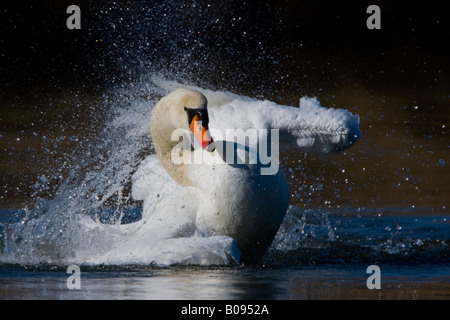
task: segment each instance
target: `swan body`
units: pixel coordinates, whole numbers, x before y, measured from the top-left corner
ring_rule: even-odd
[[[175,220],[186,221],[173,230],[173,237],[196,235],[209,237],[226,236],[236,240],[243,262],[255,262],[263,255],[272,241],[287,211],[290,194],[286,178],[282,170],[277,170],[272,174],[262,174],[263,165],[260,161],[254,162],[249,161],[248,152],[252,146],[248,146],[246,156],[240,158],[240,162],[229,162],[225,150],[236,150],[241,147],[238,142],[225,140],[227,130],[240,128],[244,130],[254,128],[269,130],[275,128],[279,134],[280,151],[295,147],[305,152],[315,152],[325,154],[344,149],[352,145],[359,137],[358,118],[352,115],[348,111],[322,108],[308,106],[309,100],[304,100],[302,112],[293,117],[292,113],[296,108],[279,106],[270,102],[266,105],[257,104],[263,110],[255,110],[251,98],[247,101],[222,99],[206,90],[202,93],[190,88],[181,88],[173,91],[158,102],[152,110],[150,129],[157,156],[162,167],[180,188],[173,187],[174,192],[165,195],[175,202],[182,201],[191,210],[167,209],[155,214],[155,223],[164,215],[176,215]],[[193,134],[198,141],[196,149],[187,145],[185,139],[180,143],[180,139],[173,139],[173,134],[177,129]],[[145,196],[134,194],[135,198],[144,199],[144,211],[150,210],[152,201],[145,202]],[[183,144],[182,154],[178,160],[174,161],[174,149]],[[208,124],[217,131],[209,136]],[[301,117],[315,112],[315,117]],[[247,116],[252,112],[257,115],[252,117]],[[191,159],[202,159],[196,162]],[[231,149],[225,148],[231,145]]]
[[[206,110],[207,101],[205,96],[197,91],[182,89],[178,89],[160,100],[153,109],[150,127],[157,155],[162,165],[171,177],[182,186],[191,187],[192,201],[200,201],[195,219],[195,232],[207,236],[225,235],[235,239],[245,261],[253,261],[262,255],[270,244],[278,229],[287,210],[289,198],[289,191],[286,178],[283,172],[279,171],[274,175],[260,175],[260,165],[244,163],[240,165],[226,163],[220,150],[216,149],[211,152],[200,148],[190,152],[185,152],[185,157],[203,159],[201,163],[190,163],[186,161],[176,164],[171,157],[172,151],[180,141],[171,141],[172,132],[177,129],[189,130],[189,119],[184,108],[202,110]],[[192,155],[191,152],[201,155]]]

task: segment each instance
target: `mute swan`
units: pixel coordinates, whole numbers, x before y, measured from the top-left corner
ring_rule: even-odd
[[[296,108],[279,106],[267,101],[266,105],[259,103],[257,108],[251,109],[252,100],[238,106],[231,101],[221,107],[208,108],[208,98],[204,94],[196,90],[182,88],[173,91],[158,102],[152,110],[150,129],[157,156],[162,166],[179,185],[192,189],[192,198],[185,201],[197,201],[195,220],[195,233],[207,236],[227,236],[235,239],[240,250],[242,262],[256,262],[265,252],[272,241],[287,211],[290,196],[287,180],[281,169],[271,174],[261,174],[262,162],[250,163],[248,156],[243,163],[230,163],[226,157],[226,146],[233,145],[238,149],[237,142],[221,140],[218,133],[237,128],[278,129],[279,146],[281,151],[294,147],[305,152],[314,152],[324,154],[348,148],[360,137],[359,118],[348,111],[322,108],[308,100],[304,100],[300,110]],[[198,142],[199,147],[195,149],[184,146],[181,160],[174,161],[174,151],[180,144],[180,139],[173,139],[173,133],[180,129],[191,133]],[[257,115],[251,119],[246,112],[252,112]],[[189,161],[193,159],[202,159],[201,163]],[[211,137],[213,127],[218,130]],[[210,110],[214,116],[210,118]],[[211,132],[208,130],[211,123]]]

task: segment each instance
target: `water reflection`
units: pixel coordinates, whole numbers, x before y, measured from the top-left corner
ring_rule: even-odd
[[[430,266],[423,266],[421,273],[417,274],[417,268],[382,266],[381,290],[369,290],[366,286],[366,265],[355,265],[343,267],[332,266],[272,269],[200,268],[191,268],[148,270],[140,270],[131,273],[118,271],[100,272],[94,271],[82,273],[81,290],[68,290],[66,286],[67,275],[63,273],[38,273],[21,272],[0,274],[0,299],[133,299],[166,300],[228,300],[315,299],[450,299],[450,265]]]

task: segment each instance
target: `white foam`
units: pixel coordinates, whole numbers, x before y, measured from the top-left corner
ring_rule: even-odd
[[[223,236],[205,237],[194,235],[189,236],[173,237],[173,224],[157,223],[153,219],[143,220],[129,225],[113,226],[95,226],[90,222],[86,227],[97,233],[96,240],[103,244],[109,243],[101,248],[89,246],[78,249],[76,256],[71,263],[93,265],[103,264],[112,265],[121,265],[134,264],[145,265],[154,264],[160,266],[166,266],[176,264],[212,265],[225,265],[238,263],[240,258],[240,252],[235,241],[231,238]]]

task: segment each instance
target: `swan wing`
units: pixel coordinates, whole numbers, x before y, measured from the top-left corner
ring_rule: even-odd
[[[240,129],[244,131],[251,129],[264,129],[268,130],[277,129],[279,134],[280,152],[295,148],[306,153],[316,153],[322,155],[341,151],[353,145],[361,135],[359,127],[359,115],[353,115],[349,110],[322,107],[316,98],[301,97],[299,108],[280,105],[267,100],[263,101],[244,97],[238,98],[221,105],[212,105],[208,108],[210,116],[210,128],[218,129],[223,136],[227,137],[227,130],[233,130]],[[218,99],[210,99],[214,101]]]
[[[343,109],[326,108],[321,105],[317,98],[301,97],[299,108],[280,105],[267,100],[260,100],[224,91],[214,91],[190,85],[182,84],[175,81],[169,81],[154,77],[153,82],[161,89],[161,93],[165,94],[177,88],[183,88],[201,91],[206,97],[208,101],[208,109],[210,121],[209,125],[213,139],[217,141],[226,136],[226,131],[240,129],[244,131],[251,129],[265,129],[269,131],[273,129],[278,129],[279,137],[279,150],[283,152],[292,149],[300,150],[301,152],[324,155],[345,150],[354,144],[362,134],[359,128],[359,115],[353,115],[350,111]],[[215,136],[213,128],[217,131]]]

